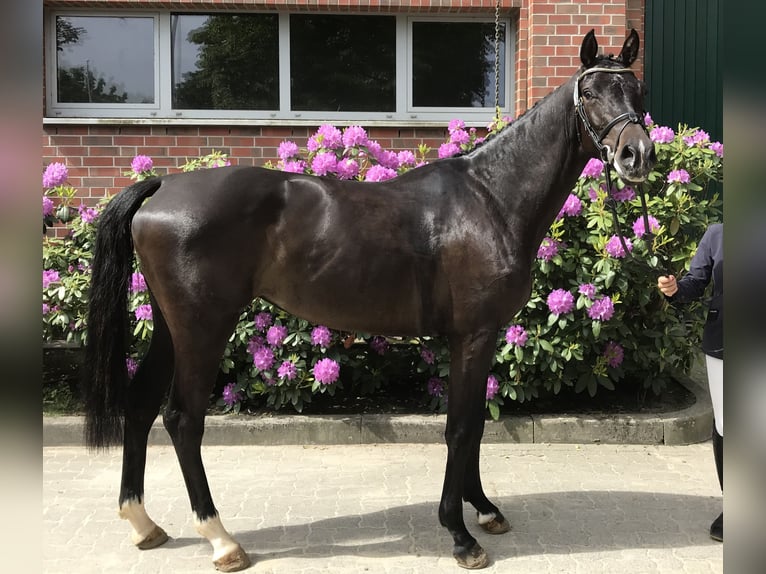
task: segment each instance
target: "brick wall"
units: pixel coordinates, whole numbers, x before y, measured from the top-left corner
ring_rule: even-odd
[[[303,146],[316,127],[228,126],[223,121],[220,126],[95,124],[47,123],[43,126],[43,166],[53,161],[63,161],[69,167],[70,181],[86,203],[94,203],[106,194],[112,194],[131,182],[122,173],[129,169],[131,159],[139,153],[151,156],[159,172],[174,171],[186,160],[210,153],[214,149],[228,153],[233,163],[244,165],[261,165],[269,160],[276,161],[276,148],[283,139],[290,139]],[[514,110],[517,116],[568,78],[579,66],[579,50],[583,36],[591,29],[595,30],[602,52],[617,54],[630,28],[636,28],[643,42],[645,0],[501,0],[501,13],[516,21],[516,45]],[[238,0],[152,2],[136,0],[44,0],[45,7],[143,8],[150,7],[212,9],[261,9],[287,6],[295,10],[458,12],[494,14],[495,0],[406,0],[397,2],[388,0]],[[365,128],[387,149],[415,149],[422,141],[436,150],[445,139],[446,127],[422,128],[401,127]],[[640,60],[635,66],[640,76],[643,68]]]
[[[130,168],[131,161],[136,154],[150,155],[159,174],[177,172],[186,160],[210,153],[214,150],[226,153],[235,165],[262,165],[268,161],[278,161],[277,147],[285,138],[294,141],[303,148],[317,127],[219,126],[79,125],[43,125],[43,159],[45,164],[55,161],[64,161],[69,169],[69,181],[79,192],[85,203],[94,204],[101,198],[132,183],[129,177],[122,174]],[[437,128],[403,128],[389,127],[367,128],[370,138],[378,141],[384,149],[400,150],[407,149],[416,153],[420,142],[432,147],[431,157],[435,158],[439,145],[445,141],[447,131],[445,126]]]

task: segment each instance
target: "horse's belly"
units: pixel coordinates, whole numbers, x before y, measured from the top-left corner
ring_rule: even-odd
[[[334,270],[329,268],[314,276],[310,274],[288,280],[283,274],[282,279],[263,288],[258,294],[288,312],[316,324],[322,324],[334,329],[388,335],[412,335],[431,334],[438,330],[441,323],[440,312],[434,301],[433,286],[414,270],[405,266],[396,270],[389,266],[380,272],[372,273],[363,269]]]

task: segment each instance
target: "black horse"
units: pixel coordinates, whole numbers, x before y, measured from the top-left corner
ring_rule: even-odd
[[[169,389],[164,421],[178,457],[200,534],[212,542],[215,567],[230,572],[249,566],[248,556],[223,528],[210,493],[200,453],[205,414],[222,353],[242,309],[255,297],[261,297],[297,316],[341,330],[396,335],[445,335],[452,350],[446,436],[448,455],[438,518],[454,537],[454,556],[463,568],[483,568],[490,560],[463,523],[462,501],[475,506],[480,526],[490,533],[506,533],[511,526],[483,491],[479,469],[480,444],[484,429],[486,380],[498,331],[522,308],[531,291],[531,271],[536,251],[589,158],[601,154],[627,182],[644,181],[655,162],[654,148],[642,125],[643,86],[629,69],[640,49],[637,33],[632,30],[617,57],[600,55],[593,30],[583,40],[580,53],[582,67],[572,78],[495,136],[464,156],[439,160],[382,183],[364,183],[288,173],[256,167],[230,167],[172,175],[139,182],[116,195],[101,215],[94,252],[86,356],[86,441],[92,449],[123,443],[123,471],[119,498],[120,516],[130,521],[136,546],[143,549],[161,545],[168,537],[143,510],[147,434]],[[132,381],[128,382],[125,361],[128,328],[127,295],[135,246],[150,293],[155,326],[150,347]]]

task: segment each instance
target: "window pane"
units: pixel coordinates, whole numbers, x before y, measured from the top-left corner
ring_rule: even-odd
[[[381,112],[394,111],[396,101],[395,88],[396,19],[390,16],[357,16],[313,15],[290,15],[291,110],[334,111],[372,111]]]
[[[173,105],[175,109],[261,110],[279,108],[279,65],[278,18],[277,14],[240,14],[236,15],[172,15],[171,22],[173,83]]]
[[[154,103],[155,91],[154,19],[149,17],[115,17],[57,16],[56,21],[56,53],[58,101],[62,103]]]
[[[495,28],[494,23],[436,22],[413,22],[412,30],[413,106],[421,107],[495,107],[495,50],[494,46]],[[500,25],[500,107],[505,106],[505,24]]]

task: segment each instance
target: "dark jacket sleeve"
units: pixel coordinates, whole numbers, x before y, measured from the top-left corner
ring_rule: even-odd
[[[706,354],[723,359],[723,224],[713,224],[706,231],[691,262],[689,272],[678,281],[678,291],[670,300],[674,303],[682,304],[699,299],[704,295],[709,284],[713,283],[712,295],[709,305],[707,318],[703,334],[702,349]]]

